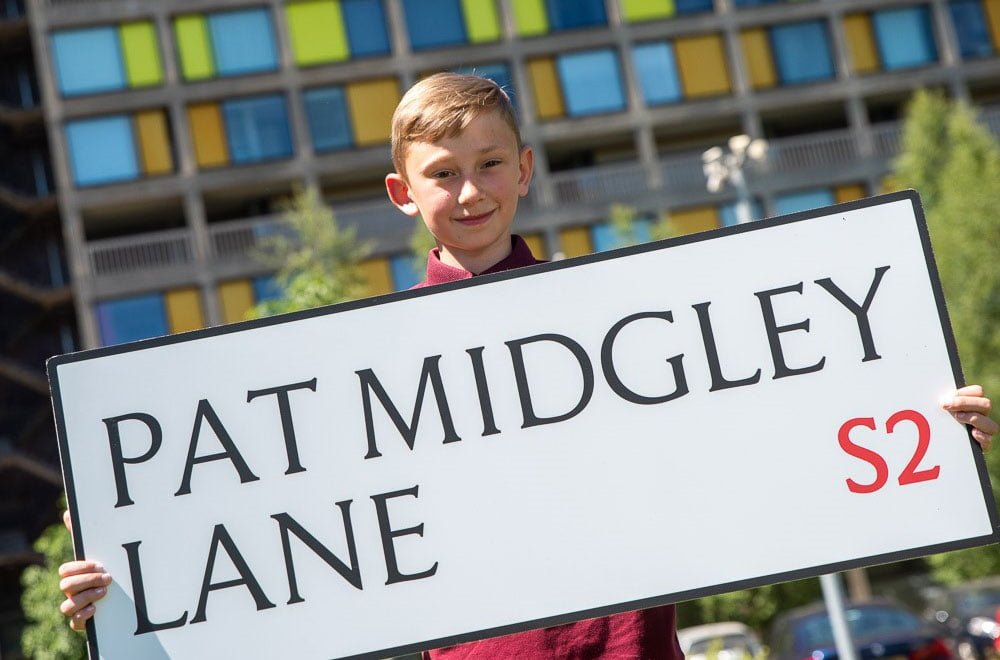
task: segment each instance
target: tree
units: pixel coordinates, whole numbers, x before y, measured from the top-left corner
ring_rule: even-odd
[[[73,559],[72,537],[60,523],[47,528],[34,544],[34,549],[44,557],[44,564],[30,566],[23,571],[21,578],[23,589],[21,600],[22,609],[28,622],[23,631],[21,643],[24,656],[37,660],[77,660],[86,657],[85,636],[72,630],[58,608],[64,597],[59,588],[58,565]]]
[[[263,239],[257,257],[265,264],[276,269],[276,279],[284,294],[279,298],[262,302],[251,310],[251,317],[263,317],[356,299],[364,295],[365,281],[358,264],[371,252],[371,245],[359,242],[354,228],[341,228],[336,222],[332,211],[323,201],[315,188],[297,190],[289,202],[283,206],[282,220],[286,223],[281,230]]]
[[[996,265],[996,247],[1000,242],[1000,143],[977,119],[975,111],[964,103],[949,101],[939,94],[922,91],[915,94],[909,105],[903,131],[902,150],[894,165],[894,184],[902,188],[915,188],[921,197],[950,318],[967,382],[981,383],[994,398],[1000,396],[1000,281],[1000,270]],[[1000,554],[992,547],[933,556],[930,560],[938,579],[953,582],[1000,572]],[[1000,503],[1000,450],[986,455],[991,475],[994,498]]]

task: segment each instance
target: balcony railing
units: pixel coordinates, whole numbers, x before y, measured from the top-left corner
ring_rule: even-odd
[[[93,241],[87,245],[88,254],[91,271],[96,277],[125,275],[139,271],[147,271],[187,265],[193,263],[195,253],[190,232],[184,228],[159,232],[150,232],[143,235]]]
[[[560,204],[585,204],[605,201],[609,199],[626,199],[648,192],[645,167],[638,163],[625,163],[553,173],[550,179],[556,198]]]

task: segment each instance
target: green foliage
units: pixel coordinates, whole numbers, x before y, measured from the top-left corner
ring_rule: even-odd
[[[637,218],[637,212],[634,206],[621,203],[614,203],[609,208],[609,221],[616,234],[618,247],[623,247],[635,245],[641,242],[635,229],[635,222]],[[664,210],[657,222],[653,224],[650,230],[650,236],[652,240],[661,240],[679,235],[670,221],[669,213]]]
[[[364,294],[365,281],[357,264],[371,252],[370,244],[358,242],[355,229],[339,227],[330,208],[322,200],[317,190],[312,188],[297,191],[283,209],[282,217],[288,230],[264,238],[257,258],[277,271],[276,278],[284,293],[281,298],[260,303],[249,312],[250,317],[263,317],[356,299]]]
[[[978,122],[974,110],[962,103],[951,102],[937,94],[921,91],[914,96],[909,107],[903,135],[903,150],[895,164],[894,182],[901,187],[912,187],[920,193],[949,313],[967,382],[980,383],[995,401],[1000,396],[1000,291],[1000,270],[997,266],[996,246],[1000,244],[1000,145],[987,128]],[[948,583],[991,574],[1000,574],[1000,555],[995,548],[981,548],[931,557],[936,577]],[[1000,504],[1000,451],[994,450],[987,458],[995,497]]]
[[[683,627],[725,621],[740,621],[761,632],[766,631],[775,616],[788,609],[813,602],[821,597],[819,581],[815,579],[807,579],[706,597],[678,604],[678,626]]]
[[[28,622],[22,634],[22,650],[25,656],[37,660],[74,660],[86,657],[85,636],[70,629],[67,620],[57,608],[64,598],[59,589],[58,565],[73,559],[72,537],[61,524],[48,527],[34,544],[34,549],[44,557],[44,565],[29,566],[22,574],[21,581],[23,588],[21,603],[23,611]]]
[[[437,246],[437,242],[435,238],[426,227],[422,220],[418,219],[411,234],[409,242],[409,246],[412,253],[412,267],[417,274],[422,274],[426,272],[427,262],[428,256],[430,251]]]

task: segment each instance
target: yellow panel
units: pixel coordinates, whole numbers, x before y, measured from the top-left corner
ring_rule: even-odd
[[[989,26],[993,41],[996,50],[1000,51],[1000,0],[983,0],[984,10],[986,19]]]
[[[515,25],[518,35],[524,37],[544,34],[549,31],[548,19],[546,9],[542,0],[512,0],[512,5]]]
[[[731,88],[722,39],[718,33],[694,37],[678,38],[674,43],[676,58],[684,92],[687,97],[710,96],[728,93]]]
[[[169,173],[173,171],[173,164],[171,147],[165,114],[162,110],[138,112],[134,117],[135,131],[139,138],[139,148],[143,172],[148,175]]]
[[[852,70],[857,73],[863,73],[880,70],[880,61],[869,16],[865,14],[852,14],[844,17],[844,29],[848,52]]]
[[[544,236],[537,234],[533,234],[531,235],[522,235],[522,237],[536,259],[546,259],[547,255],[545,245]]]
[[[138,87],[161,84],[163,79],[163,72],[161,64],[155,28],[151,21],[139,21],[119,25],[119,36],[125,62],[125,68],[130,87]]]
[[[348,84],[347,89],[347,101],[355,137],[355,142],[359,147],[389,142],[391,117],[400,99],[400,90],[398,80],[394,78],[388,78]]]
[[[585,227],[577,227],[561,230],[560,233],[560,241],[563,254],[568,258],[589,254],[593,252],[589,228]]]
[[[555,64],[552,58],[531,59],[527,64],[535,104],[536,116],[543,119],[565,116],[565,110]]]
[[[252,285],[249,280],[236,280],[222,283],[217,287],[222,310],[223,322],[231,323],[244,320],[249,309],[254,306],[254,294]]]
[[[766,29],[762,28],[754,28],[741,32],[741,43],[743,55],[748,71],[751,86],[756,89],[773,87],[777,82],[773,59]]]
[[[218,105],[214,103],[193,104],[188,107],[188,117],[190,134],[194,145],[197,164],[201,167],[208,167],[219,166],[228,164],[229,160],[222,115]]]
[[[374,258],[360,262],[359,267],[361,274],[365,281],[364,296],[367,297],[386,294],[394,291],[391,269],[389,261],[383,258]]]
[[[865,187],[861,184],[849,184],[838,186],[835,190],[835,198],[837,203],[841,203],[861,199],[867,197]]]
[[[622,13],[626,21],[630,22],[652,20],[671,17],[675,14],[674,0],[621,0],[622,6]]]
[[[168,291],[165,296],[168,322],[171,333],[184,332],[199,329],[205,326],[199,291],[195,286]]]
[[[700,207],[670,212],[669,219],[672,227],[681,235],[694,233],[718,228],[720,224],[718,212],[715,207]]]

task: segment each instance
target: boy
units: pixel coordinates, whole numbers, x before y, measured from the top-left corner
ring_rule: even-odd
[[[387,193],[394,204],[407,215],[420,216],[439,243],[428,258],[427,279],[416,286],[427,286],[538,263],[522,239],[511,232],[518,199],[528,193],[533,163],[532,148],[523,144],[509,98],[494,82],[479,77],[445,73],[428,77],[409,90],[398,106],[392,119],[392,157],[396,171],[386,176]],[[663,606],[441,649],[424,655],[428,658],[615,658],[672,659],[684,657],[675,636],[675,606]],[[104,596],[110,577],[100,565],[85,560],[62,565],[60,589],[68,596],[60,608],[74,629],[81,629],[94,612],[94,601]],[[989,418],[990,402],[977,385],[961,388],[945,406],[961,423],[972,425],[974,438],[987,450],[999,426]]]

